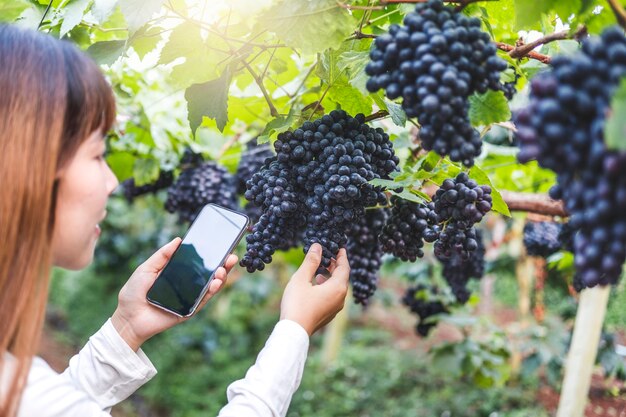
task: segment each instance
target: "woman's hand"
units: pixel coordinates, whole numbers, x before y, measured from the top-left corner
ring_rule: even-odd
[[[281,319],[288,319],[298,323],[311,335],[332,320],[339,311],[343,308],[348,288],[350,269],[345,249],[340,249],[334,264],[329,270],[332,276],[326,278],[316,273],[321,261],[322,249],[320,245],[316,243],[311,246],[301,266],[292,277],[285,289],[281,303]],[[314,277],[317,285],[313,284]]]
[[[142,344],[153,336],[186,320],[153,306],[146,301],[146,294],[159,274],[171,257],[181,242],[181,238],[176,238],[155,252],[150,258],[137,268],[130,278],[120,291],[118,298],[118,306],[111,319],[114,326],[121,336],[133,350],[137,351]],[[237,263],[236,255],[230,255],[225,262],[225,267],[218,268],[206,294],[196,311],[200,310],[207,302],[213,296],[222,288],[232,267]]]

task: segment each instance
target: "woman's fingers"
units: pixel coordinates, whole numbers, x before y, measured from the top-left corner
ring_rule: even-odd
[[[238,261],[238,257],[236,255],[232,254],[230,254],[227,259],[225,263],[224,267],[226,271],[226,274],[230,273],[230,272],[235,265],[236,265]]]
[[[161,271],[170,259],[182,241],[178,236],[171,241],[162,247],[143,263],[140,267],[146,272],[157,273]]]

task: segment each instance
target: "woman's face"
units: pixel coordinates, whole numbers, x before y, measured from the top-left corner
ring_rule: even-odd
[[[53,264],[66,269],[76,270],[84,268],[90,264],[93,258],[96,242],[100,234],[99,222],[103,220],[106,214],[106,205],[108,197],[118,185],[117,179],[104,159],[105,145],[101,132],[97,131],[81,144],[72,160],[59,174],[58,181],[57,200],[52,244]]]

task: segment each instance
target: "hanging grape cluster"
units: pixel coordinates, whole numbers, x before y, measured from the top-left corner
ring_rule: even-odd
[[[444,180],[441,186],[434,195],[433,200],[438,221],[441,225],[441,231],[434,245],[434,254],[440,258],[448,258],[454,255],[459,255],[464,258],[479,247],[479,239],[474,225],[482,220],[483,216],[491,210],[492,204],[491,187],[484,185],[479,185],[462,171],[456,178]]]
[[[540,166],[556,171],[558,184],[550,193],[554,199],[563,199],[566,211],[571,215],[569,222],[574,232],[573,245],[577,272],[575,278],[577,288],[611,284],[618,280],[626,255],[626,189],[626,153],[608,150],[604,140],[605,117],[610,110],[610,101],[621,79],[626,73],[626,38],[619,28],[608,28],[601,36],[584,40],[580,51],[574,55],[552,58],[550,70],[540,74],[532,80],[529,106],[517,113],[516,121],[521,148],[517,158],[523,163],[536,158]]]
[[[534,221],[530,221],[525,224],[523,232],[523,242],[529,256],[538,256],[546,258],[560,250],[562,246],[560,238],[563,226],[560,223],[543,221],[538,222]]]
[[[369,91],[374,92],[382,88],[389,99],[402,98],[402,106],[408,117],[417,117],[421,127],[419,135],[425,149],[434,151],[443,156],[449,155],[451,160],[460,162],[470,167],[481,150],[480,134],[471,126],[468,115],[468,97],[476,92],[485,93],[488,89],[501,90],[500,74],[508,65],[496,55],[497,48],[488,35],[480,29],[481,23],[478,18],[470,18],[443,5],[442,0],[431,0],[416,6],[415,11],[405,17],[403,26],[392,25],[387,33],[376,38],[370,56],[371,60],[365,70],[370,77],[366,85]]]
[[[375,178],[385,178],[396,169],[398,161],[388,136],[381,128],[374,129],[368,126],[363,115],[352,117],[340,110],[336,110],[312,122],[306,122],[298,129],[280,134],[274,144],[276,156],[267,162],[247,183],[246,199],[264,208],[263,214],[247,237],[247,251],[240,263],[250,272],[261,269],[271,261],[274,251],[283,247],[286,241],[292,240],[301,234],[305,252],[315,243],[320,243],[323,249],[322,266],[327,268],[340,247],[346,247],[347,239],[346,233],[351,225],[364,215],[364,208],[380,204],[386,204],[387,200],[382,188],[370,185],[368,181]]]
[[[491,187],[485,185],[481,187],[465,173],[461,172],[453,179],[446,179],[434,195],[432,202],[426,204],[413,202],[395,197],[391,199],[392,211],[380,237],[383,250],[405,261],[414,261],[424,255],[423,247],[425,242],[434,242],[434,252],[437,257],[448,258],[457,255],[465,257],[478,248],[478,239],[474,225],[482,220],[483,216],[492,209]]]
[[[274,154],[269,143],[261,144],[257,144],[257,140],[253,139],[248,142],[245,149],[242,153],[236,172],[237,186],[237,192],[243,195],[246,190],[246,183],[255,173],[259,171],[268,158],[274,157]],[[262,207],[258,206],[252,201],[246,204],[244,208],[245,212],[254,224],[258,221],[263,212]]]
[[[449,257],[436,256],[442,264],[443,268],[442,274],[449,285],[456,299],[459,303],[464,304],[468,301],[471,294],[467,287],[469,280],[473,278],[480,279],[484,275],[485,259],[484,261],[485,251],[481,231],[475,230],[475,238],[477,243],[477,247],[467,258],[458,253],[454,253]]]
[[[448,311],[444,304],[437,298],[439,294],[439,290],[435,285],[429,288],[422,284],[408,288],[402,299],[403,304],[409,307],[410,311],[418,316],[419,320],[416,326],[416,332],[425,338],[431,330],[437,323],[434,319],[428,320],[429,318],[439,314],[448,314]]]
[[[205,204],[212,203],[234,209],[238,208],[235,179],[225,168],[212,161],[207,161],[198,166],[192,166],[182,171],[177,179],[168,190],[167,199],[165,203],[166,210],[172,213],[177,213],[182,221],[192,222],[198,213]]]
[[[430,203],[426,204],[413,202],[394,196],[391,199],[392,206],[390,215],[384,227],[380,236],[380,242],[385,253],[388,253],[404,261],[414,262],[418,258],[423,257],[424,253],[423,248],[425,242],[434,242],[438,237],[438,218],[434,210],[435,208],[434,203]]]
[[[169,187],[173,182],[173,175],[172,171],[161,171],[156,181],[142,185],[137,186],[133,177],[122,182],[121,186],[122,186],[124,196],[128,202],[132,202],[136,197],[148,194],[153,194],[161,190]]]
[[[377,288],[378,280],[378,274],[382,261],[383,252],[378,237],[382,230],[387,218],[387,209],[374,209],[372,210],[366,210],[365,215],[361,217],[358,221],[352,224],[347,233],[348,240],[346,247],[351,269],[350,275],[355,303],[365,306]]]
[[[275,155],[269,143],[257,144],[257,139],[252,139],[246,143],[246,148],[242,153],[236,172],[237,184],[237,192],[240,194],[244,194],[246,190],[246,183],[255,173],[259,171],[268,158],[274,157]]]

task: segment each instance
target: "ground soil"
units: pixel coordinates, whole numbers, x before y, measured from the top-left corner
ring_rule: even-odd
[[[414,331],[415,317],[401,306],[392,307],[374,303],[368,310],[366,314],[355,317],[356,324],[374,324],[378,327],[389,329],[393,334],[394,348],[402,350],[415,350],[425,352],[433,345],[445,341],[459,340],[462,336],[458,328],[441,322],[431,337],[424,339],[417,337]],[[593,378],[589,395],[590,401],[585,411],[585,417],[626,417],[626,385],[622,382],[605,380],[599,372]],[[59,373],[66,367],[70,357],[77,352],[78,347],[72,346],[59,339],[59,329],[63,324],[56,316],[48,321],[40,346],[40,355]],[[516,309],[499,305],[489,297],[489,283],[487,282],[486,294],[481,295],[481,304],[476,307],[478,312],[488,315],[497,324],[504,327],[517,325],[518,313]],[[537,400],[553,417],[558,406],[559,392],[545,383],[537,392]],[[131,403],[125,402],[124,407],[116,407],[113,411],[113,417],[154,415],[139,398]],[[396,284],[383,286],[383,290],[400,295],[404,289]],[[626,344],[626,336],[620,335],[622,344]]]

